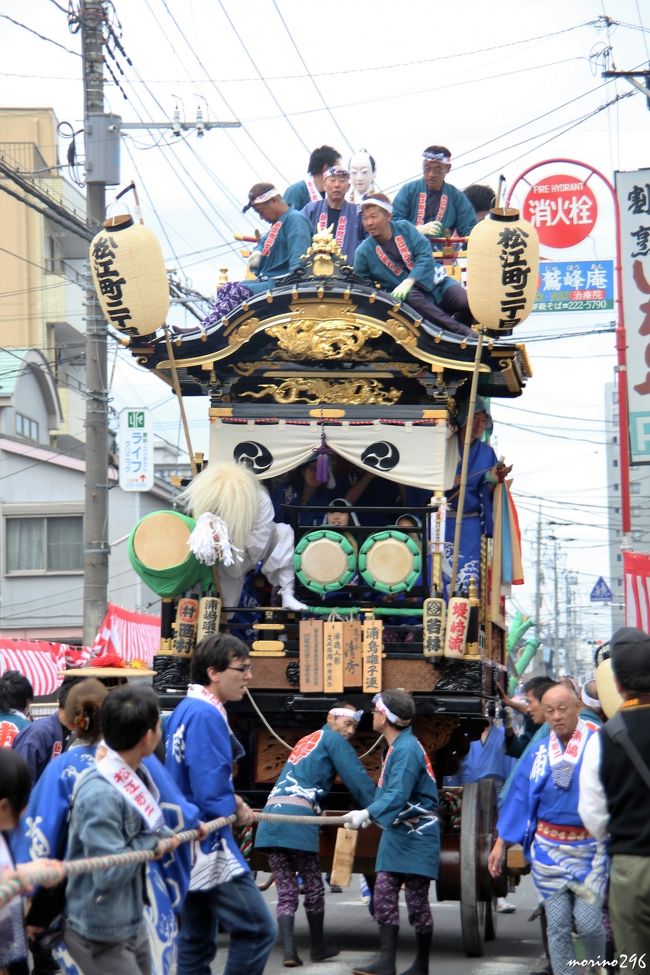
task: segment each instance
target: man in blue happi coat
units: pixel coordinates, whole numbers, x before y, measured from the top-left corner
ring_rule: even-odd
[[[393,206],[383,193],[367,194],[361,204],[363,225],[368,236],[358,247],[355,255],[354,270],[361,277],[377,283],[397,301],[406,302],[427,319],[442,328],[458,335],[475,335],[469,326],[473,320],[464,289],[447,275],[442,264],[433,259],[429,245],[408,220],[393,220]],[[431,331],[426,321],[421,324],[426,331]]]
[[[607,877],[607,858],[604,845],[593,837],[584,826],[578,811],[580,770],[587,741],[594,732],[579,717],[580,703],[574,691],[566,684],[558,683],[547,690],[543,697],[544,710],[551,732],[521,759],[507,796],[502,806],[497,824],[499,835],[487,862],[492,877],[501,874],[506,844],[521,843],[531,864],[533,880],[546,912],[549,954],[554,974],[568,972],[577,961],[572,932],[574,927],[581,941],[585,959],[604,958],[605,941],[602,919],[602,907]]]
[[[394,201],[394,211],[396,219],[406,219],[415,224],[420,232],[428,238],[434,238],[455,233],[461,236],[468,236],[477,221],[474,208],[464,193],[445,181],[447,175],[451,168],[451,153],[445,146],[432,145],[423,151],[422,178],[406,184],[399,190]]]
[[[249,258],[249,269],[256,277],[236,282],[228,282],[219,289],[211,313],[201,322],[204,329],[220,325],[224,317],[253,295],[267,291],[275,287],[279,279],[300,267],[302,257],[311,245],[312,235],[310,223],[304,215],[288,206],[276,188],[271,183],[256,183],[249,192],[247,204],[243,208],[243,213],[253,208],[260,218],[271,225],[267,233],[262,236]]]
[[[197,806],[204,822],[236,813],[238,822],[245,825],[252,821],[251,811],[234,792],[232,777],[233,763],[243,755],[243,748],[231,732],[225,707],[225,702],[241,700],[251,679],[252,668],[247,645],[229,633],[208,636],[198,644],[192,660],[191,680],[186,697],[169,718],[165,726],[166,766],[183,794]],[[262,975],[276,936],[276,927],[229,826],[213,833],[200,844],[182,911],[178,950],[177,975],[209,975],[217,949],[217,935],[219,926],[230,933],[230,944],[224,975]]]
[[[324,198],[324,190],[323,175],[326,169],[333,166],[339,166],[341,162],[340,152],[328,145],[323,145],[314,150],[310,156],[308,166],[308,177],[290,185],[284,193],[284,200],[289,206],[298,211],[302,210],[307,203],[317,201]]]
[[[246,281],[245,285],[253,294],[272,288],[276,279],[300,267],[300,257],[304,255],[311,244],[312,233],[308,220],[300,213],[289,207],[276,189],[270,183],[257,183],[250,189],[248,203],[243,207],[243,213],[251,208],[266,222],[271,224],[269,231],[261,237],[249,261],[249,265],[256,275],[256,281]]]
[[[355,975],[394,975],[399,925],[399,890],[404,886],[409,919],[415,930],[417,949],[416,960],[403,975],[428,975],[433,923],[428,894],[430,881],[437,878],[440,852],[439,824],[437,819],[438,793],[432,766],[423,746],[413,733],[410,727],[415,716],[415,704],[411,695],[400,689],[381,691],[373,699],[373,730],[383,735],[388,745],[374,799],[366,808],[348,813],[344,818],[348,828],[360,828],[374,821],[382,830],[376,862],[377,876],[374,891],[374,916],[379,925],[380,955],[374,962],[354,968]]]
[[[310,222],[313,233],[322,233],[331,227],[333,235],[339,249],[348,262],[352,262],[363,231],[359,209],[356,204],[346,201],[346,195],[350,187],[350,172],[341,166],[334,166],[327,169],[324,174],[325,199],[307,203],[302,212]]]
[[[338,774],[358,803],[365,805],[371,801],[376,788],[349,742],[357,728],[363,712],[344,702],[339,702],[328,711],[327,723],[320,729],[300,739],[293,748],[268,798],[264,811],[289,816],[319,815],[320,804],[330,791]],[[266,851],[278,894],[277,917],[283,944],[284,967],[294,967],[303,964],[296,952],[294,940],[294,917],[298,907],[298,873],[303,881],[306,913],[311,937],[310,953],[312,961],[323,961],[339,952],[324,943],[323,927],[324,915],[324,891],[319,858],[319,830],[316,826],[262,822],[257,828],[255,847]]]

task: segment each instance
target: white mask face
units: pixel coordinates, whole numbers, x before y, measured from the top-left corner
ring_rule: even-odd
[[[351,185],[358,194],[366,193],[372,186],[375,175],[371,165],[369,157],[367,153],[357,153],[351,158],[349,167]]]

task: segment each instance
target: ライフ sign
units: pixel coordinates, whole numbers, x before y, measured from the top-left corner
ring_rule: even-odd
[[[119,424],[119,445],[120,449],[119,482],[121,488],[126,491],[147,491],[153,486],[154,476],[153,427],[150,411],[145,409],[127,409],[120,411]]]
[[[574,246],[587,238],[595,226],[598,211],[596,199],[590,187],[579,177],[561,174],[547,177],[531,187],[524,201],[521,215],[531,222],[538,232],[540,243],[552,248],[565,248]]]
[[[629,408],[630,458],[632,464],[650,463],[650,169],[614,173],[621,223],[621,262],[622,296],[627,346],[627,381]]]

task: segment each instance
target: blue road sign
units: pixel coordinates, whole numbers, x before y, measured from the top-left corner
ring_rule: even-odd
[[[603,577],[599,577],[591,592],[590,597],[590,602],[611,602],[612,598],[612,592]]]

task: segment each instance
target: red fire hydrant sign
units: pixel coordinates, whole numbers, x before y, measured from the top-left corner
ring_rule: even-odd
[[[565,248],[574,246],[587,238],[594,228],[597,217],[597,202],[593,192],[579,177],[568,175],[554,175],[546,178],[532,186],[524,200],[522,216],[531,222],[537,230],[541,244],[552,248]]]

